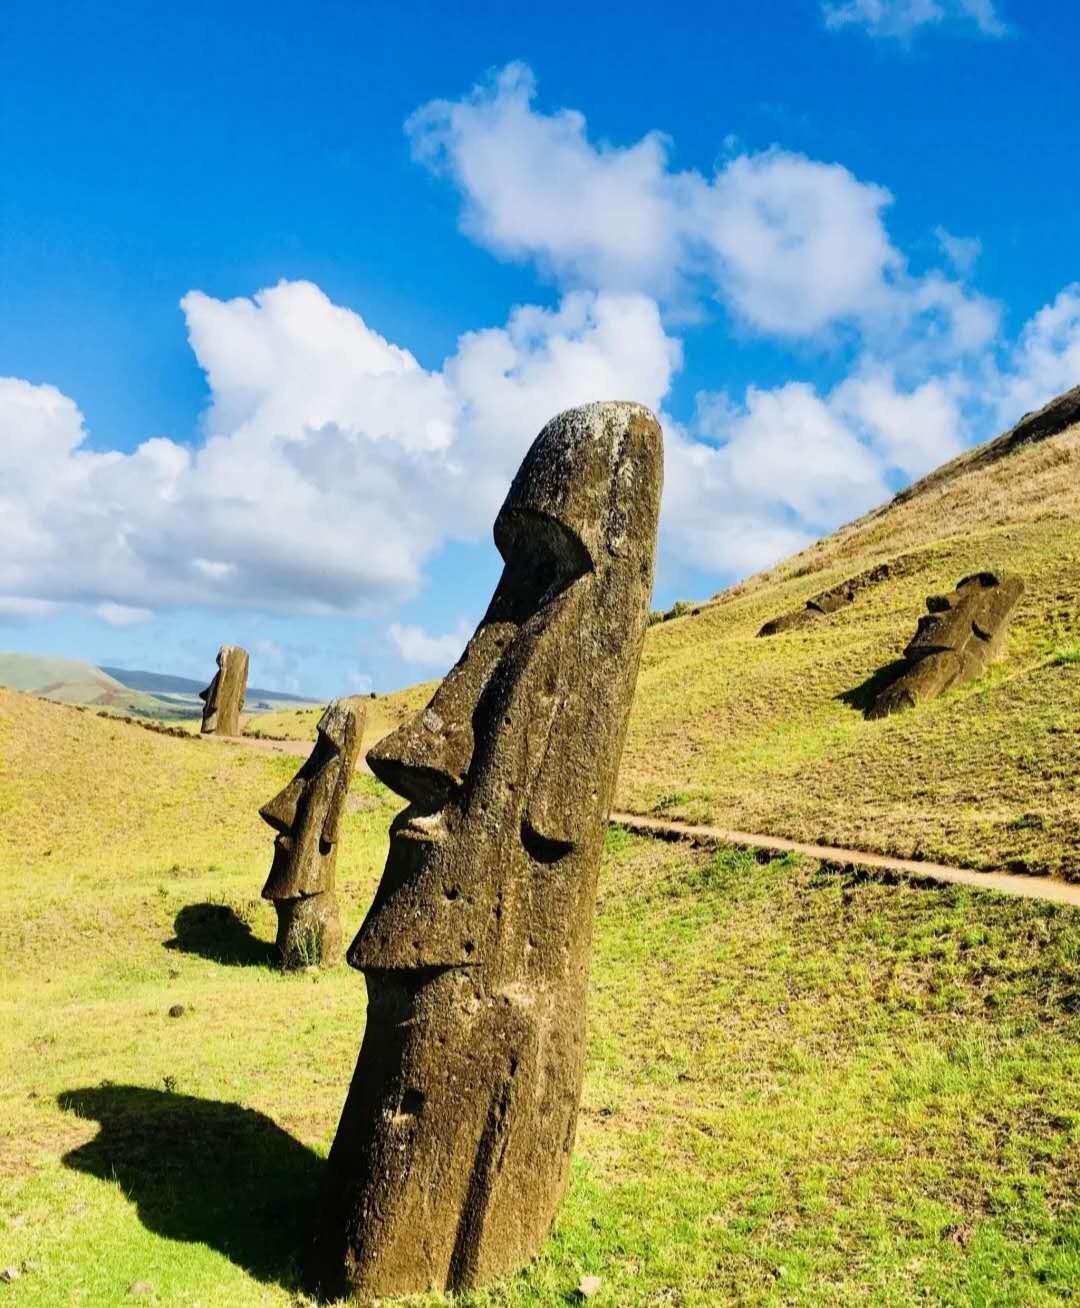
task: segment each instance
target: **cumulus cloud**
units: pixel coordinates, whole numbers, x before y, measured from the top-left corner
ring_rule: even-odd
[[[98,617],[110,626],[122,628],[149,622],[153,619],[153,611],[147,608],[129,606],[106,601],[98,605],[95,610]]]
[[[1009,29],[996,12],[994,0],[825,0],[822,9],[826,27],[835,29],[850,26],[861,27],[874,37],[907,37],[920,28],[939,24],[951,19],[974,24],[984,35],[998,37],[1006,35]]]
[[[430,101],[405,124],[415,159],[451,178],[463,196],[463,230],[502,257],[532,260],[563,286],[642,292],[682,312],[701,293],[717,297],[747,329],[797,340],[844,326],[895,339],[913,331],[928,334],[945,349],[974,349],[973,314],[996,326],[994,307],[939,271],[925,277],[912,277],[900,251],[892,244],[882,217],[893,197],[883,187],[859,179],[841,165],[777,149],[732,157],[710,178],[694,170],[672,171],[668,138],[654,131],[628,147],[589,140],[585,118],[573,109],[544,113],[535,108],[536,81],[526,64],[513,63],[460,99]]]
[[[388,629],[389,639],[402,659],[409,663],[445,671],[453,665],[461,654],[476,624],[460,621],[454,631],[440,636],[430,635],[421,625],[391,623]]]
[[[95,606],[106,621],[149,608],[201,604],[304,613],[351,611],[411,594],[430,555],[450,538],[473,539],[486,531],[524,450],[554,410],[603,396],[630,398],[658,408],[681,358],[679,343],[665,333],[656,304],[640,295],[571,293],[554,309],[518,307],[503,327],[465,335],[442,369],[432,373],[309,283],[283,283],[249,298],[224,302],[193,292],[183,302],[192,347],[212,386],[203,442],[191,448],[163,438],[148,440],[130,454],[91,451],[76,403],[53,388],[14,379],[0,380],[0,508],[5,524],[5,549],[0,559],[0,593]]]
[[[1004,369],[996,375],[995,384],[997,414],[1001,425],[1009,425],[1024,413],[1037,409],[1058,394],[1080,383],[1080,283],[1074,283],[1062,290],[1052,302],[1040,309],[1024,327]]]

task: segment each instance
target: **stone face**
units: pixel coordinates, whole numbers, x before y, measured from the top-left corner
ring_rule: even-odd
[[[410,803],[393,822],[387,864],[372,906],[346,957],[366,978],[370,1006],[362,1048],[329,1160],[326,1201],[312,1254],[310,1281],[325,1294],[351,1293],[361,1300],[433,1289],[462,1291],[528,1261],[544,1241],[565,1190],[581,1091],[586,994],[597,871],[647,622],[662,476],[662,434],[650,411],[630,403],[602,403],[565,412],[545,427],[526,456],[494,525],[505,568],[488,610],[461,658],[422,712],[368,752],[371,769]]]
[[[238,646],[222,645],[217,656],[218,670],[208,687],[200,693],[204,706],[201,730],[203,734],[216,734],[235,736],[240,734],[240,715],[246,692],[249,658],[247,651]]]
[[[1016,575],[982,572],[962,579],[950,595],[927,597],[927,614],[919,620],[917,632],[903,653],[908,666],[878,695],[866,716],[876,719],[907,710],[935,697],[950,688],[977,678],[1004,653],[1009,619],[1024,590],[1024,582]]]
[[[357,696],[333,701],[320,719],[313,751],[289,784],[260,810],[260,815],[277,833],[273,863],[261,896],[274,902],[278,917],[277,951],[282,968],[290,969],[316,963],[329,967],[340,961],[341,933],[335,889],[335,872],[340,824],[362,740],[365,706]]]

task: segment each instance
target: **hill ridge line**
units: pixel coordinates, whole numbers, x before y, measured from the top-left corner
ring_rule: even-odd
[[[755,834],[706,825],[698,825],[613,811],[609,821],[637,834],[669,840],[684,840],[705,845],[722,844],[804,854],[824,862],[901,873],[949,884],[958,884],[1018,897],[1080,907],[1080,885],[1041,876],[1016,874],[999,871],[984,872],[937,863],[797,841],[786,838]]]

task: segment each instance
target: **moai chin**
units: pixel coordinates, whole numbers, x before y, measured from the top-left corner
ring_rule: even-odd
[[[316,963],[328,968],[340,960],[341,932],[335,888],[336,861],[341,820],[362,739],[365,709],[359,698],[343,698],[331,702],[317,725],[317,739],[310,755],[287,786],[260,809],[260,816],[277,832],[271,869],[261,896],[274,902],[278,918],[277,949],[279,962],[285,970]]]
[[[246,693],[249,659],[247,651],[240,646],[222,645],[217,654],[218,670],[207,688],[198,694],[204,703],[201,733],[234,736],[240,735],[240,715]]]
[[[973,680],[1004,654],[1010,617],[1025,588],[1019,576],[984,571],[962,579],[951,594],[926,598],[928,613],[919,620],[917,632],[903,653],[908,666],[880,693],[867,713],[874,720],[907,710],[936,697],[953,686]]]
[[[425,709],[368,753],[373,772],[409,802],[390,827],[391,842],[383,879],[346,959],[366,976],[369,1011],[359,1059],[330,1155],[325,1203],[309,1266],[311,1284],[326,1294],[352,1293],[359,1301],[432,1289],[455,1291],[481,1284],[528,1261],[546,1239],[567,1184],[582,1082],[587,981],[598,866],[647,622],[662,479],[662,435],[653,414],[635,403],[595,403],[563,413],[545,426],[526,456],[495,522],[493,537],[506,566],[488,609],[464,653]]]

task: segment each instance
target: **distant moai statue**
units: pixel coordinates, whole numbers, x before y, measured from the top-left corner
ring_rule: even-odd
[[[545,426],[524,459],[495,522],[493,537],[506,566],[488,609],[464,653],[423,711],[368,752],[374,774],[410,802],[394,820],[383,879],[346,959],[366,976],[369,1010],[362,1048],[329,1159],[325,1204],[311,1256],[308,1279],[325,1294],[350,1293],[362,1301],[431,1289],[458,1291],[490,1280],[530,1259],[546,1238],[567,1184],[582,1083],[587,983],[598,867],[647,623],[662,479],[662,434],[651,412],[637,404],[595,403],[563,413]]]
[[[926,598],[928,613],[919,620],[917,632],[903,653],[908,665],[877,697],[866,715],[875,720],[913,708],[953,687],[975,679],[1005,652],[1009,619],[1025,588],[1021,577],[984,571],[962,579],[951,594]]]
[[[317,740],[307,760],[284,789],[260,809],[260,816],[278,833],[270,872],[261,896],[274,902],[278,917],[277,947],[279,963],[285,970],[316,963],[328,968],[340,961],[341,933],[335,889],[335,876],[340,824],[363,736],[365,707],[358,697],[336,699],[327,708],[317,726]]]
[[[198,694],[204,704],[201,733],[234,736],[240,735],[240,715],[246,693],[249,659],[247,651],[240,646],[222,645],[217,654],[218,670],[207,688]]]

